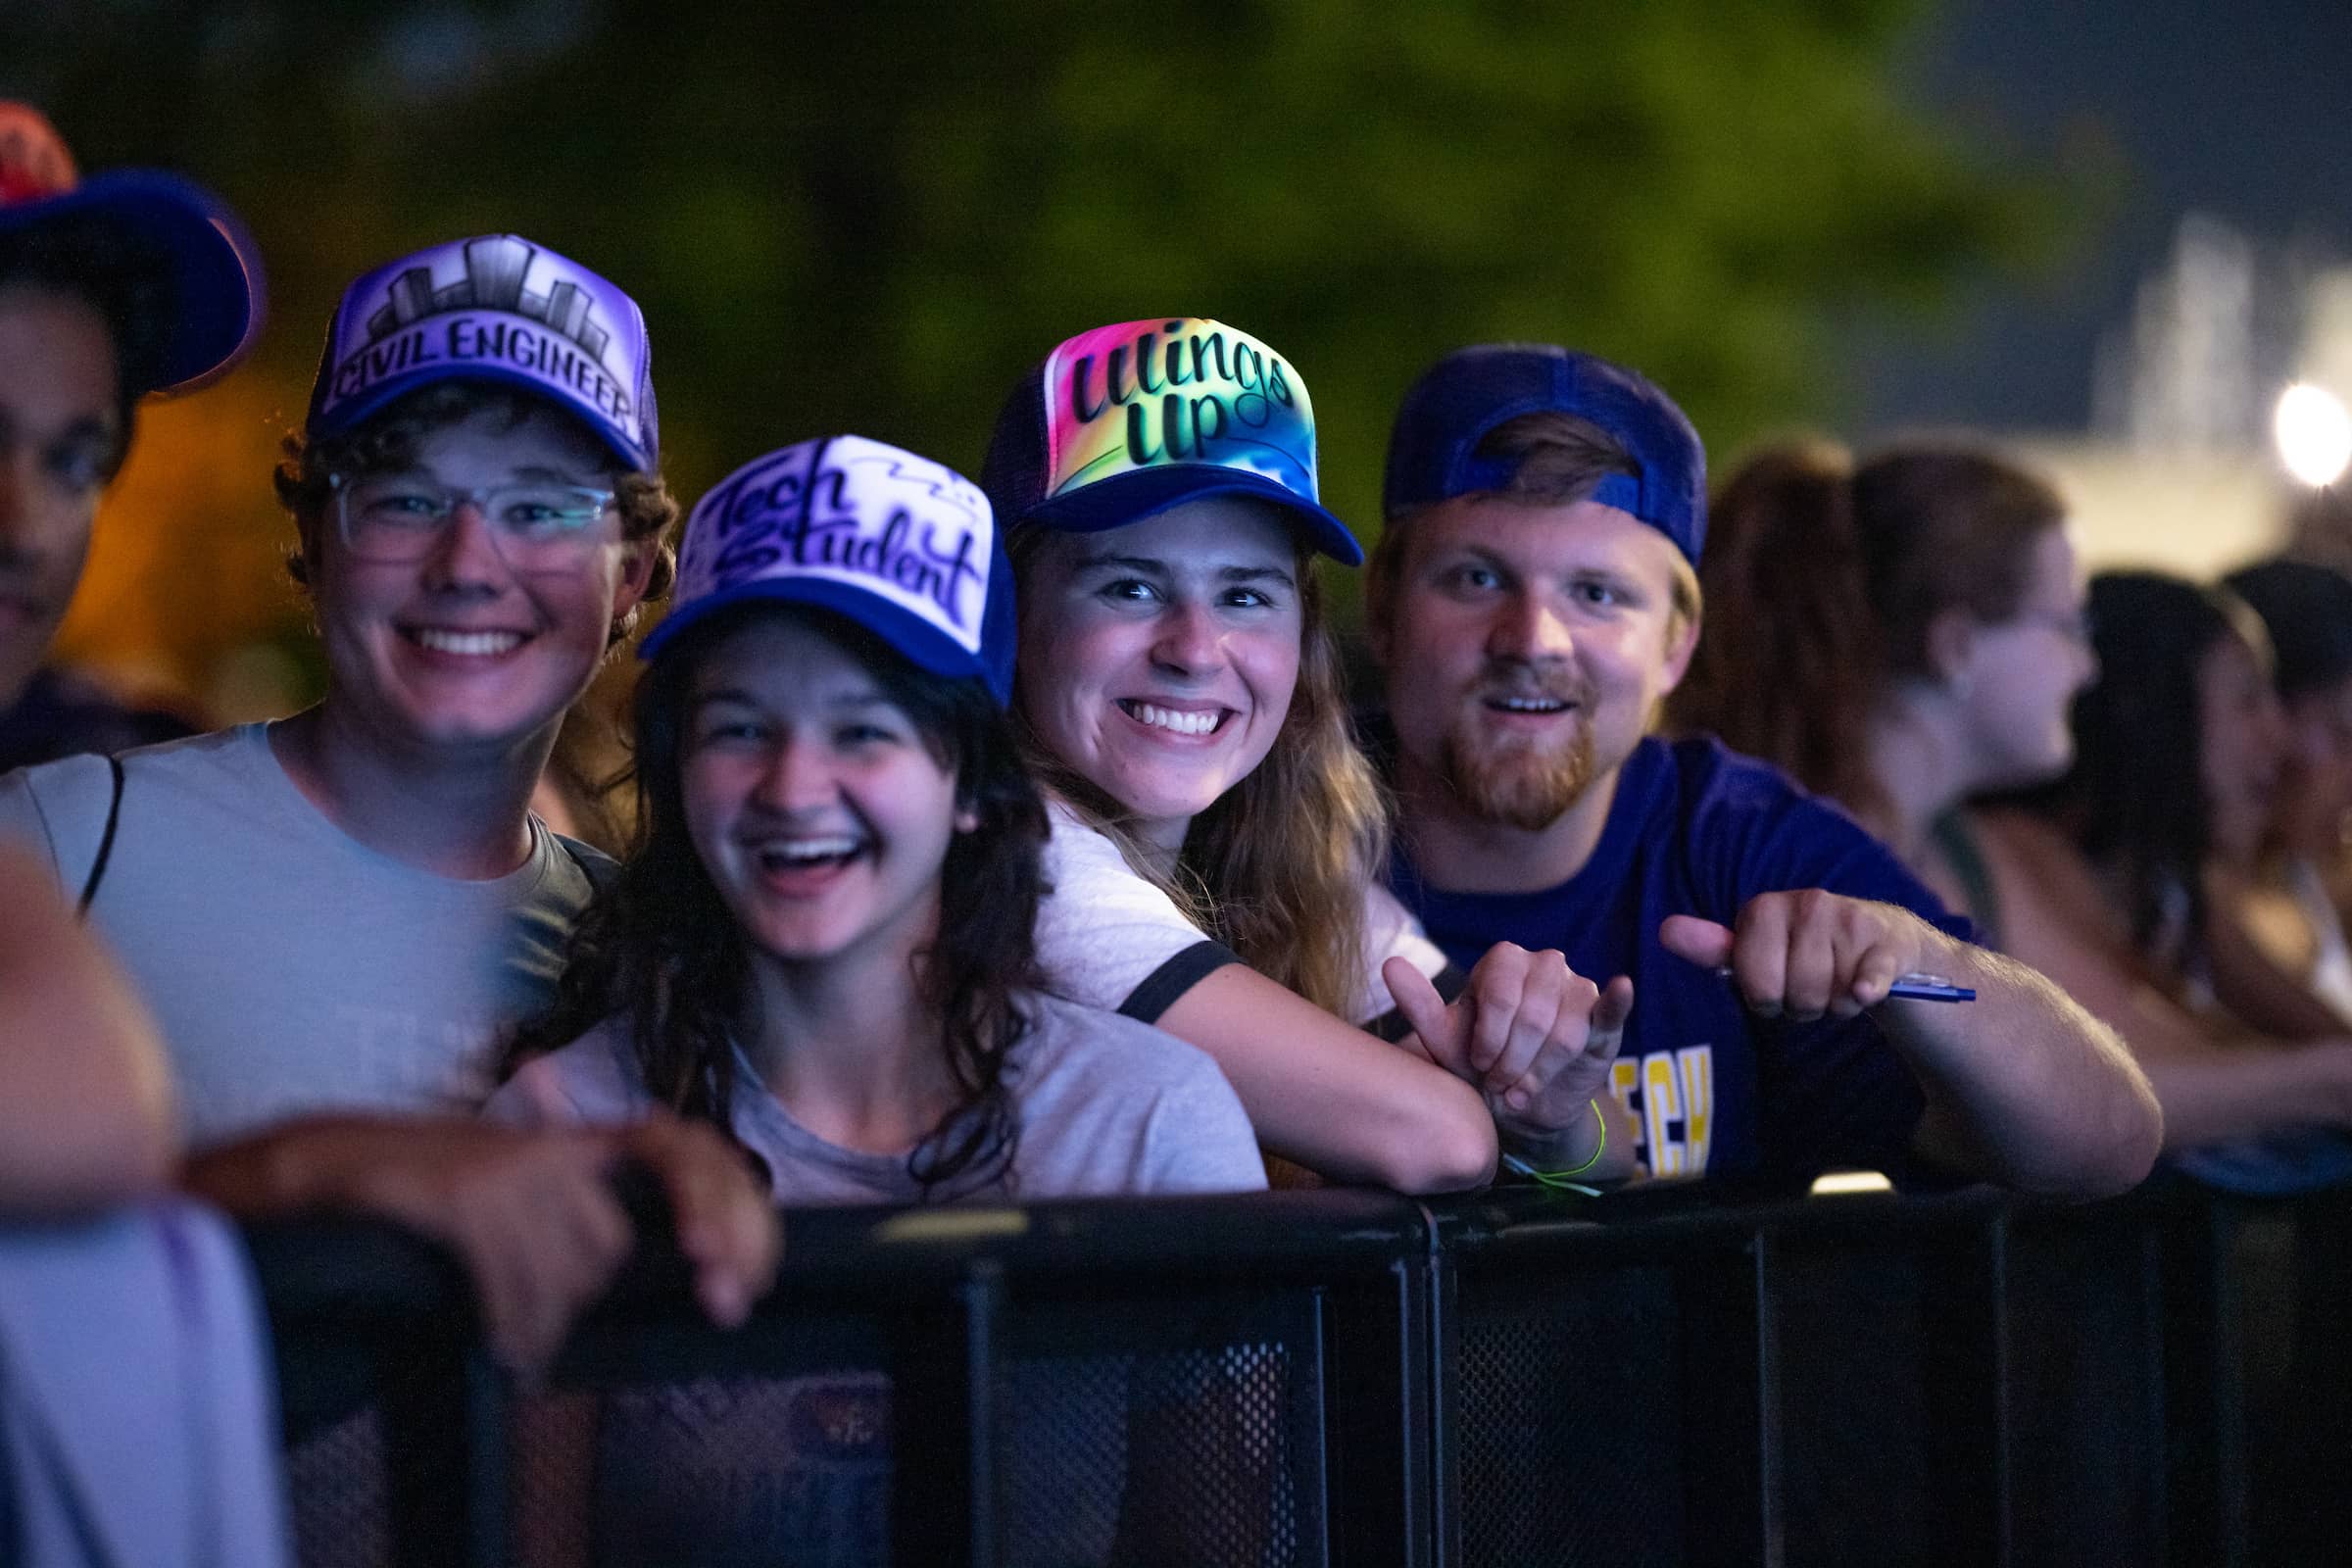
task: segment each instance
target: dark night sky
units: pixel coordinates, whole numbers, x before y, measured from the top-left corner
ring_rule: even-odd
[[[2266,246],[2300,241],[2352,260],[2352,0],[1950,0],[1921,30],[1912,74],[1919,96],[2010,153],[2050,160],[2086,137],[2107,142],[2121,169],[2110,212],[2054,277],[1979,290],[1943,327],[1858,334],[1849,367],[1858,425],[1866,431],[1906,424],[1960,422],[2010,430],[2079,430],[2088,422],[2093,355],[2101,331],[2128,318],[2135,283],[2165,260],[2179,217],[2191,209],[2217,214]]]

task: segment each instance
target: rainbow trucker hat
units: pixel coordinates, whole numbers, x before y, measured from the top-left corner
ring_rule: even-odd
[[[614,284],[573,262],[516,235],[499,234],[448,242],[395,261],[361,277],[346,291],[333,316],[307,422],[312,435],[342,434],[411,391],[449,378],[499,382],[539,394],[578,417],[630,467],[648,471],[659,466],[658,431],[646,326],[638,305]]]
[[[641,657],[651,660],[682,632],[730,607],[757,602],[804,604],[841,613],[877,634],[920,667],[950,677],[980,677],[1001,706],[1010,701],[1015,634],[1011,570],[989,501],[972,481],[935,462],[875,440],[847,435],[802,442],[759,459],[730,474],[697,503],[685,526],[672,608],[642,645]]]
[[[1249,495],[1274,504],[1302,528],[1315,548],[1349,565],[1360,564],[1364,553],[1348,528],[1319,504],[1314,424],[1308,394],[1297,371],[1261,341],[1210,319],[1155,318],[1100,327],[1062,342],[1018,384],[1000,414],[981,483],[1007,527],[1033,523],[1070,532],[1093,532],[1131,523],[1185,502],[1219,495]]]
[[[266,312],[266,291],[259,253],[237,217],[213,193],[174,174],[152,170],[115,170],[80,179],[68,147],[48,120],[29,105],[0,99],[0,245],[50,239],[119,259],[159,291],[153,308],[164,319],[152,362],[122,367],[126,393],[183,393],[207,385],[241,363],[260,333]]]

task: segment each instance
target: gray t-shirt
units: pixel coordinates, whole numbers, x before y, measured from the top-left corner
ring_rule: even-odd
[[[397,861],[351,839],[302,796],[274,758],[265,725],[255,724],[123,754],[124,783],[116,838],[89,918],[123,961],[163,1028],[189,1143],[202,1149],[302,1114],[329,1111],[470,1113],[489,1095],[503,1034],[550,997],[566,934],[593,891],[582,858],[596,855],[531,822],[532,851],[518,871],[487,882],[451,879]],[[81,756],[0,777],[0,833],[46,856],[67,898],[79,896],[103,837],[112,788],[106,759]]]
[[[591,1513],[594,1563],[763,1562],[802,1568],[858,1568],[890,1560],[886,1518],[891,1467],[889,1385],[878,1372],[847,1371],[777,1380],[707,1380],[609,1397],[600,1414]],[[1206,1054],[1133,1019],[1029,992],[1019,999],[1033,1020],[1007,1066],[1021,1123],[1009,1196],[1020,1199],[1248,1191],[1266,1185],[1251,1128],[1234,1093]],[[797,1205],[913,1201],[921,1196],[903,1155],[843,1150],[798,1124],[741,1057],[733,1116],[736,1136],[769,1164],[778,1201]],[[485,1107],[486,1116],[521,1125],[627,1122],[649,1104],[623,1024],[616,1019],[524,1067]],[[1022,1449],[1022,1463],[1046,1462],[1061,1438],[1052,1429]],[[1103,1375],[1124,1380],[1124,1362],[1110,1361]],[[1008,1196],[1002,1184],[979,1198]],[[1092,1548],[1069,1560],[1097,1560]]]
[[[1133,1020],[1035,992],[1019,998],[1031,1020],[1007,1066],[1021,1127],[1009,1185],[980,1196],[1018,1199],[1247,1191],[1264,1188],[1265,1179],[1252,1129],[1233,1091],[1211,1059],[1190,1045]],[[798,1123],[740,1056],[733,1115],[736,1136],[770,1165],[778,1202],[807,1205],[915,1201],[922,1196],[904,1155],[852,1151],[826,1142]],[[491,1100],[484,1114],[514,1124],[623,1123],[639,1118],[650,1104],[621,1020],[611,1020],[559,1051],[525,1064]]]

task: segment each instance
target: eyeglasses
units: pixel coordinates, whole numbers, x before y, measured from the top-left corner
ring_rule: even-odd
[[[471,489],[451,489],[416,476],[395,474],[349,479],[332,475],[334,514],[339,537],[355,559],[383,564],[410,564],[428,557],[462,505],[473,505],[486,524],[503,560],[516,570],[565,569],[576,565],[612,535],[602,524],[616,505],[613,491],[545,482],[521,482]]]
[[[2082,647],[2093,646],[2094,628],[2087,609],[2065,611],[2030,609],[2017,611],[2011,618],[2011,623],[2037,626]]]

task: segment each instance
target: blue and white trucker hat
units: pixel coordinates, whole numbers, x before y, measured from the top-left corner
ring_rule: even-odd
[[[445,379],[471,379],[502,383],[539,394],[576,416],[630,467],[649,471],[659,465],[658,429],[646,324],[637,304],[616,285],[559,254],[514,235],[499,234],[448,242],[395,261],[361,277],[345,292],[333,318],[311,404],[308,427],[312,436],[343,434],[409,392]]]
[[[686,521],[672,609],[642,644],[641,657],[652,661],[678,635],[719,611],[753,602],[804,604],[838,612],[874,632],[920,667],[945,676],[980,678],[1001,706],[1010,701],[1015,633],[1011,571],[990,503],[973,482],[938,463],[875,440],[846,435],[807,441],[764,456],[738,469],[702,498]]]

